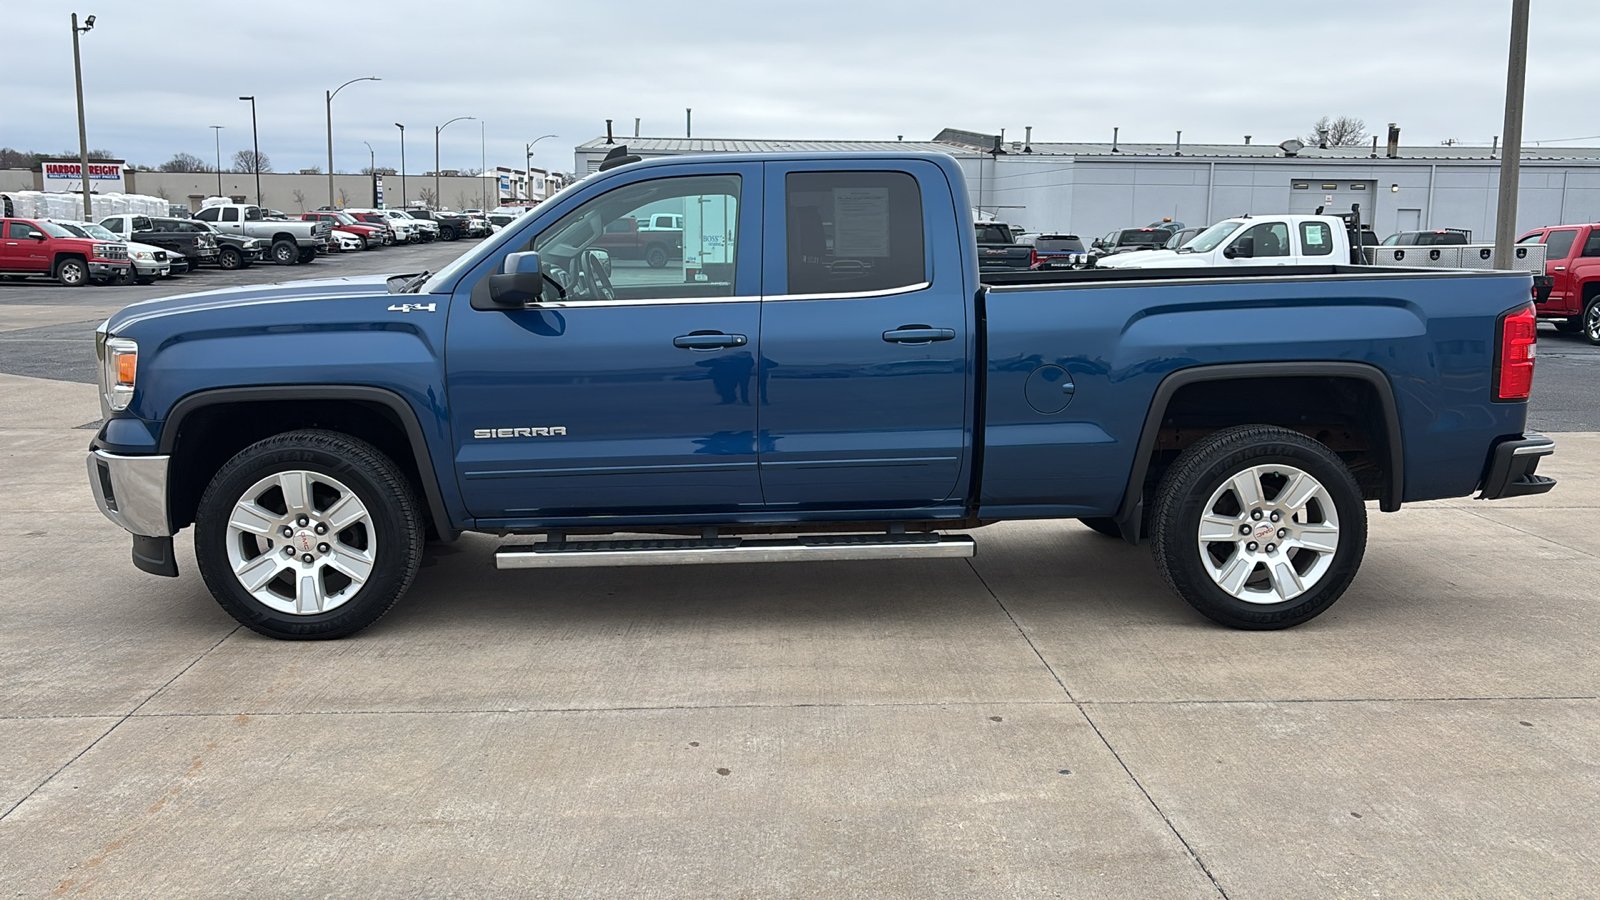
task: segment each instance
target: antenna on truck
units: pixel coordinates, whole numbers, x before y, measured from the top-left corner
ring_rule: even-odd
[[[627,144],[617,146],[607,154],[598,167],[601,172],[624,165],[641,161],[642,157],[635,154],[628,154]]]

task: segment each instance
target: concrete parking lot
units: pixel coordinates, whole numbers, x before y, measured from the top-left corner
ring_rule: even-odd
[[[97,512],[84,482],[83,453],[98,415],[86,330],[126,297],[40,286],[0,285],[0,529],[0,897],[350,896],[1090,898],[1593,897],[1600,873],[1600,665],[1596,665],[1600,462],[1599,352],[1574,339],[1542,331],[1532,425],[1555,433],[1559,452],[1540,468],[1562,482],[1551,494],[1503,502],[1432,502],[1373,517],[1366,562],[1352,589],[1328,614],[1290,632],[1250,633],[1219,629],[1193,613],[1161,584],[1147,553],[1062,520],[981,529],[975,560],[496,572],[489,536],[433,547],[413,591],[382,621],[348,641],[306,644],[271,642],[237,626],[204,591],[184,534],[176,581],[144,575],[128,564],[129,538]],[[436,268],[466,244],[382,251],[293,276]]]

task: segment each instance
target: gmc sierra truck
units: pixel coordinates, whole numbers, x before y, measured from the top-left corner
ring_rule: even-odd
[[[1535,470],[1554,443],[1525,429],[1537,337],[1528,274],[1347,266],[983,273],[965,183],[955,160],[940,154],[769,154],[639,160],[622,154],[437,272],[242,287],[134,304],[98,328],[104,421],[87,456],[88,481],[103,513],[132,534],[136,567],[176,577],[173,535],[191,527],[199,572],[219,604],[249,628],[280,639],[336,638],[361,630],[391,607],[416,577],[425,540],[452,541],[464,530],[524,538],[496,550],[497,568],[968,557],[976,550],[970,531],[1000,520],[1077,518],[1096,531],[1149,545],[1164,580],[1203,616],[1245,630],[1293,627],[1328,609],[1355,578],[1367,542],[1367,500],[1390,512],[1409,502],[1474,494],[1487,499],[1548,491],[1555,483]],[[611,221],[644,215],[667,200],[684,208],[685,260],[613,279],[599,243]]]

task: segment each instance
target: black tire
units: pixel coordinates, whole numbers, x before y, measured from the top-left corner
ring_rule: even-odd
[[[142,275],[136,275],[134,279],[137,284],[142,285],[148,285],[152,283],[156,280],[156,276]]]
[[[59,261],[56,266],[55,278],[61,285],[69,287],[80,287],[89,282],[89,274],[87,263],[79,257],[69,257]]]
[[[301,248],[298,254],[298,263],[303,264],[312,262],[317,258],[318,252],[315,248]]]
[[[299,249],[294,241],[285,239],[274,242],[271,247],[271,260],[278,265],[293,265],[299,260]]]
[[[650,268],[662,268],[666,266],[669,257],[666,248],[659,244],[652,244],[646,248],[645,260]]]
[[[1297,432],[1273,426],[1251,425],[1220,430],[1188,448],[1167,470],[1157,491],[1151,525],[1151,544],[1158,571],[1176,593],[1207,618],[1230,627],[1254,630],[1282,629],[1298,625],[1322,613],[1340,597],[1352,581],[1363,559],[1366,537],[1366,511],[1359,488],[1344,463],[1324,445]],[[1331,503],[1337,526],[1333,549],[1328,554],[1297,548],[1271,556],[1278,535],[1272,531],[1201,545],[1201,521],[1214,495],[1235,477],[1254,467],[1275,465],[1295,468],[1317,480]],[[1304,575],[1321,572],[1302,593],[1278,602],[1244,600],[1227,591],[1211,573],[1204,556],[1209,553],[1216,566],[1231,560],[1245,567],[1248,580],[1239,584],[1244,590],[1271,579],[1266,562],[1249,562],[1256,557],[1295,568],[1294,584]],[[1240,526],[1273,529],[1286,526],[1291,530],[1331,521],[1320,499],[1305,501],[1306,523],[1292,518],[1274,522],[1239,509]],[[1281,484],[1274,495],[1253,505],[1253,509],[1270,509],[1291,485]],[[1253,480],[1264,499],[1274,476],[1270,472]],[[1248,556],[1245,543],[1253,536],[1266,543],[1254,543]],[[1225,493],[1219,506],[1230,503],[1229,495]]]
[[[237,454],[216,473],[200,499],[195,522],[195,556],[205,583],[220,605],[241,624],[268,637],[292,640],[336,639],[354,634],[382,617],[409,587],[421,563],[424,540],[424,518],[408,478],[390,459],[366,442],[336,432],[321,430],[303,430],[281,434],[255,443]],[[303,614],[281,611],[256,598],[240,582],[229,561],[229,525],[236,503],[262,478],[290,470],[302,470],[333,478],[349,488],[369,511],[375,543],[370,573],[353,596],[326,612]],[[276,554],[276,547],[256,550],[259,555]]]
[[[1112,517],[1092,517],[1090,518],[1080,518],[1079,521],[1087,527],[1095,532],[1105,536],[1120,539],[1122,535],[1121,530]]]
[[[1583,315],[1580,328],[1582,334],[1591,344],[1600,345],[1600,295],[1589,301]]]
[[[244,267],[243,255],[234,247],[228,246],[220,249],[217,258],[218,267],[225,270],[236,270]]]
[[[458,235],[455,229],[450,226],[446,225],[441,227],[440,232],[440,239],[444,241],[454,241],[458,239]]]

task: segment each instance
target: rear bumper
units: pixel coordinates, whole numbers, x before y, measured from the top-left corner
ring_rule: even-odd
[[[1545,493],[1556,485],[1555,479],[1534,474],[1540,459],[1553,453],[1556,446],[1551,439],[1539,434],[1525,434],[1521,438],[1500,442],[1492,452],[1482,490],[1477,499],[1497,499]]]

